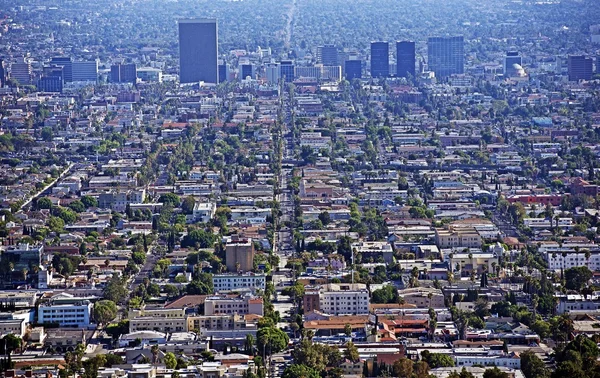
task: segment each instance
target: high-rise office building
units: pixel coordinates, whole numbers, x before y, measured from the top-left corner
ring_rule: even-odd
[[[265,69],[265,73],[267,80],[270,84],[276,84],[278,83],[280,78],[281,78],[280,73],[280,68],[278,64],[274,63],[270,63],[266,65]]]
[[[72,82],[96,82],[98,78],[98,60],[92,61],[76,61],[72,62]]]
[[[398,77],[415,77],[416,65],[416,61],[415,42],[411,41],[400,41],[396,43],[397,53],[397,60],[396,73]]]
[[[254,69],[253,65],[248,62],[246,63],[240,64],[239,67],[240,79],[243,80],[247,78],[248,77],[253,78],[254,76]]]
[[[219,83],[226,81],[228,77],[228,68],[229,68],[226,62],[220,62],[218,65],[218,75]]]
[[[319,46],[317,49],[317,63],[323,64],[325,66],[338,66],[338,51],[336,46],[332,45],[326,45],[324,46]]]
[[[111,65],[110,82],[115,83],[136,83],[137,79],[137,69],[136,64],[132,63],[130,64],[119,64]]]
[[[508,77],[519,76],[520,68],[522,68],[522,59],[518,52],[512,51],[508,51],[504,59],[504,75]]]
[[[64,84],[64,67],[58,66],[52,66],[50,67],[44,67],[43,75],[38,81],[37,86],[38,90],[44,92],[62,92]]]
[[[6,68],[5,63],[3,59],[0,59],[0,87],[4,87],[6,83]]]
[[[388,77],[390,73],[389,66],[389,46],[388,42],[371,42],[371,76],[375,78],[376,77]]]
[[[291,82],[295,79],[295,75],[294,62],[291,60],[282,60],[280,63],[280,78],[282,78],[287,82]]]
[[[345,75],[345,79],[349,81],[351,81],[356,78],[360,79],[362,76],[362,61],[360,60],[346,60],[345,63],[345,69],[344,67]]]
[[[69,57],[53,57],[49,63],[53,66],[59,66],[63,67],[64,81],[65,82],[71,82],[73,81],[72,70],[72,59]]]
[[[197,83],[201,81],[208,83],[219,83],[218,70],[218,28],[216,19],[190,19],[188,20],[179,20],[180,77],[180,83]]]
[[[454,37],[430,37],[428,40],[428,64],[429,70],[434,72],[436,77],[441,79],[446,78],[453,74],[464,74],[464,36],[456,36]]]
[[[15,79],[20,85],[26,85],[31,84],[32,78],[32,69],[30,61],[26,58],[19,58],[16,62],[11,64],[11,70],[10,74],[11,78]]]
[[[593,59],[582,55],[580,56],[576,56],[570,55],[568,58],[568,71],[569,81],[587,80],[591,80],[593,73]]]

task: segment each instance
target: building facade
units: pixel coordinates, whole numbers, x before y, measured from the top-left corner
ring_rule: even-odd
[[[587,80],[591,80],[593,73],[593,59],[582,55],[580,56],[576,56],[570,55],[568,58],[568,71],[569,81]]]
[[[388,77],[390,73],[389,54],[389,46],[388,42],[378,41],[380,42],[371,42],[371,76],[375,78],[380,77]]]
[[[416,71],[416,61],[415,42],[411,41],[400,41],[396,43],[397,53],[397,71],[396,73],[398,77],[415,77]]]
[[[249,289],[256,290],[256,289],[265,290],[266,279],[264,274],[215,274],[212,279],[215,292],[222,291],[229,291],[239,289]]]
[[[218,27],[216,19],[190,19],[188,20],[179,20],[180,77],[180,83],[196,83],[201,81],[215,84],[219,82],[218,73]]]
[[[436,78],[444,79],[453,74],[464,74],[464,36],[456,36],[454,37],[430,37],[428,40],[428,68],[435,73]]]
[[[254,254],[254,247],[251,239],[243,240],[226,244],[226,265],[229,272],[245,272],[253,270]]]

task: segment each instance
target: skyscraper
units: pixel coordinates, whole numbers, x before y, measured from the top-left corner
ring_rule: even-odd
[[[504,60],[504,75],[510,77],[514,76],[518,76],[520,70],[514,65],[522,66],[522,58],[520,57],[518,52],[510,51],[506,53]]]
[[[410,76],[415,77],[416,58],[415,47],[415,42],[411,41],[401,41],[396,43],[397,51],[397,73],[396,71],[398,77],[406,77]]]
[[[113,83],[135,83],[137,80],[137,70],[135,62],[130,64],[116,64],[111,66],[110,81]]]
[[[191,19],[187,20],[179,20],[180,75],[180,83],[196,83],[202,81],[209,83],[218,83],[218,63],[217,59],[218,51],[218,29],[216,19]]]
[[[6,83],[6,69],[5,64],[3,59],[0,59],[0,87],[3,87]]]
[[[72,62],[72,82],[96,82],[98,78],[98,60],[92,61],[76,61]]]
[[[31,63],[28,58],[22,57],[24,58],[19,58],[16,62],[11,64],[11,70],[10,74],[11,78],[15,79],[20,85],[26,85],[31,83],[32,77],[32,70]]]
[[[332,45],[326,45],[324,46],[319,46],[317,49],[317,62],[322,64],[325,66],[338,66],[338,51],[336,46]]]
[[[390,72],[389,71],[389,46],[388,42],[371,42],[371,76],[375,78],[376,77],[388,77]]]
[[[72,59],[69,57],[53,57],[49,63],[53,66],[59,66],[63,67],[64,81],[65,82],[72,82],[73,80],[72,69]]]
[[[345,63],[345,79],[349,81],[350,81],[356,78],[360,79],[362,76],[362,64],[361,60],[346,60]]]
[[[593,60],[591,57],[581,56],[576,56],[570,55],[568,58],[568,71],[569,81],[587,80],[591,80],[593,73]]]
[[[294,62],[291,60],[282,60],[280,63],[280,78],[282,78],[287,82],[292,82],[295,78],[295,73]]]
[[[429,70],[434,72],[437,78],[446,78],[453,74],[464,74],[464,36],[456,36],[454,37],[430,37],[428,40],[428,64]]]

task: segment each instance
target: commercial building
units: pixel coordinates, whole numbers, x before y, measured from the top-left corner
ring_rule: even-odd
[[[226,265],[229,272],[245,272],[253,270],[254,254],[254,247],[251,239],[247,239],[235,241],[226,245]]]
[[[397,53],[397,71],[396,73],[398,77],[415,77],[416,69],[416,61],[415,42],[411,41],[400,41],[396,43]]]
[[[10,246],[2,251],[2,256],[14,264],[13,266],[15,271],[20,271],[24,269],[30,270],[29,269],[40,266],[41,262],[41,257],[43,250],[43,245],[31,245],[27,243],[22,243],[15,246]]]
[[[111,66],[110,78],[110,82],[115,83],[135,83],[137,80],[137,69],[136,64],[133,63],[129,64],[116,64]]]
[[[281,61],[279,66],[280,72],[279,77],[284,79],[286,83],[287,82],[292,82],[295,78],[295,66],[293,61],[291,60],[284,60],[282,61]]]
[[[26,85],[31,84],[32,80],[32,70],[31,63],[28,58],[19,58],[16,62],[11,64],[11,68],[10,77],[15,80],[21,85]]]
[[[265,70],[266,77],[268,82],[272,84],[274,84],[278,83],[279,79],[281,78],[279,65],[275,63],[271,63],[266,65]]]
[[[247,294],[236,297],[224,296],[213,296],[206,298],[204,305],[204,311],[205,315],[226,314],[240,314],[238,315],[253,314],[263,316],[263,302],[262,298]]]
[[[49,302],[40,304],[38,308],[38,323],[42,324],[47,323],[57,323],[62,327],[74,327],[83,328],[89,326],[92,308],[90,300],[83,298],[76,297],[67,293],[61,293],[50,298]]]
[[[4,60],[0,59],[0,87],[2,87],[6,85],[6,66]]]
[[[142,317],[138,317],[129,319],[129,333],[146,330],[167,333],[170,332],[181,332],[186,330],[187,323],[184,317],[177,318],[167,317],[140,316]]]
[[[72,68],[72,59],[69,57],[53,57],[50,62],[50,65],[54,66],[58,66],[63,68],[64,76],[64,82],[68,83],[73,81]]]
[[[446,78],[453,74],[464,74],[464,36],[456,36],[454,37],[430,37],[428,40],[428,66],[429,70],[434,72],[436,77],[442,79]]]
[[[328,284],[326,285],[306,289],[303,302],[305,313],[312,311],[319,311],[325,314],[336,316],[343,315],[363,315],[369,313],[369,293],[365,284]]]
[[[239,289],[250,289],[254,290],[259,289],[264,290],[266,282],[265,275],[263,274],[214,274],[212,281],[215,292],[222,291],[227,291]]]
[[[162,72],[160,69],[151,67],[140,67],[137,71],[137,78],[141,80],[143,82],[155,82],[159,83],[162,82]]]
[[[345,79],[349,81],[353,80],[354,79],[360,79],[362,76],[362,61],[360,60],[348,60],[344,62],[345,66]]]
[[[461,228],[455,229],[450,228],[450,229],[435,229],[436,244],[438,248],[480,248],[482,244],[482,239],[478,232],[473,228],[467,228],[465,229]]]
[[[504,76],[510,77],[519,76],[520,72],[522,68],[522,58],[518,52],[509,51],[504,58]]]
[[[323,46],[319,46],[317,49],[317,62],[326,66],[334,66],[338,65],[338,51],[336,46],[332,45],[327,45]]]
[[[93,61],[78,61],[72,62],[72,82],[96,82],[98,78],[98,61],[97,60]]]
[[[45,67],[43,76],[38,80],[37,87],[39,91],[48,92],[62,92],[64,83],[64,67],[55,66],[53,67]]]
[[[371,42],[371,76],[375,78],[380,77],[388,77],[390,73],[389,56],[389,46],[388,42],[383,42]]]
[[[587,80],[591,80],[593,73],[593,60],[591,57],[581,56],[576,56],[570,55],[568,58],[568,73],[569,81]]]
[[[180,83],[196,83],[201,81],[215,84],[219,82],[218,71],[218,27],[216,19],[190,19],[186,20],[179,20],[178,24],[179,28],[180,70]]]

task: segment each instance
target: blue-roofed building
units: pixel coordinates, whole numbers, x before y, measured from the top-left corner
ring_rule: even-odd
[[[542,127],[549,127],[553,126],[553,123],[552,118],[548,117],[533,117],[532,120],[534,124],[534,125]]]

